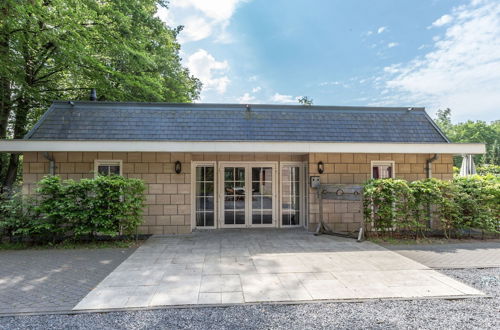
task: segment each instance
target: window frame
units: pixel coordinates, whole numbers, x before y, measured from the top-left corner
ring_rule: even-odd
[[[218,178],[217,163],[216,161],[192,161],[191,164],[191,229],[204,230],[216,229],[218,222],[218,186],[217,182]],[[203,226],[198,227],[196,224],[196,167],[214,167],[214,226]]]
[[[376,161],[371,161],[370,172],[370,178],[373,179],[374,179],[373,174],[373,167],[375,166],[386,165],[390,165],[392,170],[391,173],[391,178],[396,178],[395,161],[391,160],[374,160]]]
[[[121,160],[105,160],[98,159],[94,160],[94,176],[95,178],[99,176],[98,167],[103,165],[106,166],[119,166],[119,176],[123,176],[123,161]]]

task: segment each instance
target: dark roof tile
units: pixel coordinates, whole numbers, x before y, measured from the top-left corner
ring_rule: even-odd
[[[347,107],[251,105],[251,110],[247,111],[245,105],[209,104],[192,104],[93,102],[55,102],[26,138],[40,140],[163,140],[206,141],[298,141],[321,142],[406,142],[411,143],[448,142],[422,108],[416,108],[411,111],[406,108]]]

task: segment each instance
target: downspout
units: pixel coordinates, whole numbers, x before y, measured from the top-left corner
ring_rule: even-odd
[[[438,154],[434,154],[434,156],[426,160],[426,175],[428,179],[432,178],[432,163],[440,158]],[[432,217],[432,209],[430,204],[428,204],[427,207],[428,223],[427,225],[429,229],[431,229],[433,224]]]
[[[43,157],[49,161],[49,175],[55,175],[55,170],[56,168],[55,161],[54,157],[47,152],[43,152]]]
[[[426,161],[426,172],[427,178],[432,178],[432,163],[440,158],[438,154],[434,154],[434,156],[430,158]]]

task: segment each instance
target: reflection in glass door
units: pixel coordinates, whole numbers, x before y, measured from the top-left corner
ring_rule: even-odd
[[[275,174],[276,166],[274,163],[233,163],[229,162],[220,164],[220,170],[221,186],[220,195],[221,199],[220,206],[220,223],[222,227],[271,227],[277,224],[276,217],[278,213],[276,210],[276,172]]]
[[[196,227],[215,227],[214,218],[214,185],[215,181],[214,170],[214,166],[196,166],[196,178],[195,197],[196,207],[195,211]]]
[[[252,193],[251,216],[251,223],[253,226],[258,225],[273,225],[273,167],[251,167],[252,175]]]
[[[224,181],[224,198],[223,205],[224,209],[223,216],[223,225],[245,225],[246,213],[246,189],[245,174],[246,170],[245,167],[224,167],[223,175]]]
[[[300,184],[301,180],[300,179],[301,167],[292,165],[283,165],[281,172],[281,195],[282,193],[281,202],[281,211],[282,215],[281,224],[283,226],[296,226],[300,225],[301,202]]]

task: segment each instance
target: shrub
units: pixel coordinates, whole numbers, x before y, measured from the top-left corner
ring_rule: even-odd
[[[410,205],[412,205],[412,196],[408,184],[405,180],[389,179],[375,179],[367,182],[364,186],[364,214],[366,218],[370,219],[374,228],[378,231],[386,232],[390,231],[406,229],[411,225],[408,221],[410,213]]]
[[[413,198],[413,203],[409,206],[411,209],[411,214],[408,220],[412,223],[411,230],[413,231],[418,235],[419,231],[423,235],[431,221],[431,210],[434,205],[439,205],[442,203],[443,197],[441,189],[441,185],[442,181],[434,179],[427,179],[423,180],[419,180],[409,183],[409,188]]]
[[[5,220],[0,221],[0,228],[10,237],[21,236],[39,240],[55,240],[55,238],[93,236],[100,234],[113,236],[123,233],[132,235],[142,220],[141,216],[144,205],[144,184],[141,180],[124,178],[117,176],[100,176],[94,179],[83,179],[77,182],[70,180],[62,181],[58,176],[47,176],[38,183],[37,199],[17,196],[2,203],[0,211]]]
[[[500,228],[500,177],[492,175],[487,176],[474,176],[462,178],[455,178],[452,182],[433,179],[427,179],[406,183],[406,181],[394,179],[381,179],[368,181],[364,187],[364,215],[367,222],[372,223],[375,231],[385,232],[389,231],[412,232],[418,237],[419,233],[424,234],[430,219],[431,213],[439,218],[443,230],[446,237],[450,236],[451,231],[461,231],[469,229],[478,229],[489,232],[498,233]]]
[[[11,196],[5,195],[0,195],[0,237],[5,236],[9,237],[20,236],[28,234],[31,227],[30,223],[31,223],[33,219],[37,218],[37,212],[35,208],[35,204],[32,198],[27,196],[23,196],[21,193],[17,193]]]
[[[499,230],[500,214],[500,178],[496,177],[492,175],[488,176],[480,176],[476,175],[467,177],[458,177],[453,180],[453,184],[457,187],[458,192],[454,197],[460,209],[460,221],[456,223],[456,229],[479,229],[490,232],[496,232]]]
[[[495,175],[500,176],[500,165],[488,164],[483,164],[485,165],[478,166],[476,169],[478,175],[482,175],[483,176],[491,174]]]

